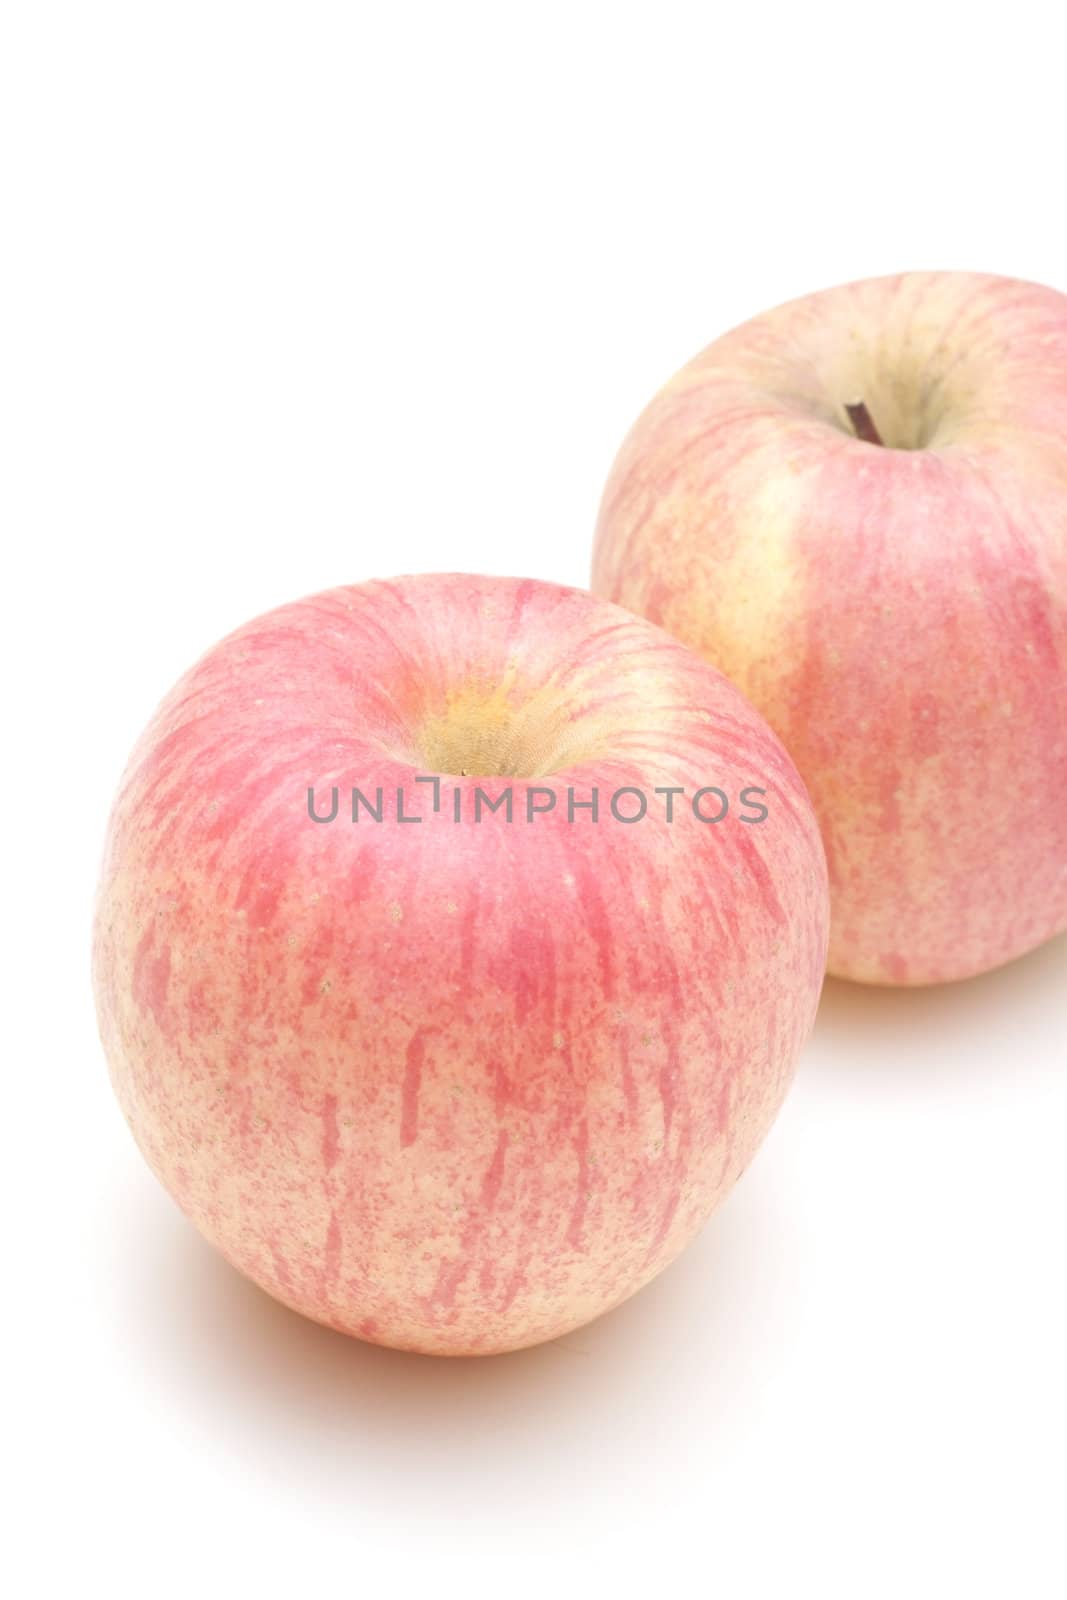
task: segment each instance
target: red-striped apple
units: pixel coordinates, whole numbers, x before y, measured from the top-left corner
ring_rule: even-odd
[[[775,1114],[814,1014],[824,968],[829,911],[824,858],[810,799],[776,736],[723,677],[663,631],[588,593],[533,581],[440,575],[344,587],[273,611],[213,648],[168,695],[134,751],[111,817],[97,911],[94,966],[100,1026],[115,1088],[142,1152],[186,1213],[230,1260],[273,1295],[311,1317],[374,1342],[446,1354],[506,1351],[563,1333],[624,1299],[679,1253],[747,1163]]]
[[[1033,284],[963,273],[914,273],[866,281],[792,302],[729,333],[689,364],[654,398],[621,447],[602,500],[594,558],[593,589],[663,625],[719,666],[769,719],[808,783],[823,831],[832,881],[831,972],[860,980],[905,985],[966,977],[1007,962],[1067,927],[1067,296]]]

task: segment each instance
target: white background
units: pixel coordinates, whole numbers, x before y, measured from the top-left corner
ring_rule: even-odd
[[[7,7],[0,46],[2,420],[6,738],[4,1153],[5,1441],[17,1482],[1,1558],[13,1595],[585,1594],[1048,1596],[1064,1593],[1064,1148],[1067,1103],[1064,939],[995,976],[935,992],[870,992],[831,983],[793,1095],[756,1164],[695,1246],[662,1279],[613,1315],[559,1343],[512,1357],[449,1364],[368,1348],[302,1322],[235,1276],[194,1235],[144,1169],[109,1093],[86,976],[90,900],[107,806],[132,740],[169,683],[215,638],[264,608],[333,583],[426,568],[516,572],[584,583],[598,492],[623,431],[659,382],[719,331],[787,297],[854,277],[915,267],[976,267],[1066,285],[1063,42],[1050,5],[537,6],[98,3]]]

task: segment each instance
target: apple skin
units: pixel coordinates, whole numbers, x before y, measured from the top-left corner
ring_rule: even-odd
[[[966,978],[1018,957],[1067,927],[1067,297],[1049,288],[997,277],[957,273],[911,273],[856,283],[791,302],[727,334],[685,367],[656,395],[623,444],[604,491],[595,543],[592,588],[668,629],[726,672],[779,733],[809,787],[823,831],[831,882],[830,972],[865,982],[907,985]],[[882,446],[856,438],[843,407],[862,399],[881,435]]]
[[[147,1161],[190,1218],[231,1262],[280,1301],[343,1332],[397,1347],[454,1355],[505,1351],[563,1334],[626,1298],[680,1252],[747,1164],[776,1112],[813,1019],[824,971],[829,908],[823,851],[809,797],[778,739],[724,677],[658,628],[582,591],[508,578],[431,575],[336,589],[279,609],[241,628],[205,655],[164,701],[133,753],[110,820],[94,933],[94,977],[100,1028],[117,1096]],[[684,807],[669,826],[658,811],[632,826],[582,813],[469,819],[474,789],[523,797],[533,784],[558,790],[663,785],[766,788],[764,823],[703,825]],[[350,821],[349,788],[386,793],[382,823]],[[333,824],[310,820],[308,786],[325,816],[333,784],[346,797]],[[436,815],[430,786],[413,783],[437,765],[447,773]],[[421,824],[400,824],[392,795],[399,785]],[[452,821],[457,787],[465,820]]]

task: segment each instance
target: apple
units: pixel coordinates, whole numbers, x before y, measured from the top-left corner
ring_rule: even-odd
[[[780,742],[725,678],[662,630],[580,590],[505,578],[436,574],[336,589],[270,612],[205,654],[164,701],[133,753],[110,820],[95,923],[94,976],[101,1034],[118,1098],[146,1159],[184,1211],[231,1262],[280,1301],[329,1326],[386,1345],[451,1355],[510,1350],[567,1332],[627,1297],[679,1253],[746,1165],[775,1114],[816,1011],[830,920],[824,858],[811,802]]]
[[[1067,927],[1067,297],[1049,288],[993,276],[928,272],[872,279],[799,299],[729,332],[680,371],[653,399],[621,447],[602,497],[593,562],[593,590],[662,625],[720,667],[769,720],[808,784],[823,831],[831,882],[830,972],[874,984],[920,984],[968,977],[1015,958]]]

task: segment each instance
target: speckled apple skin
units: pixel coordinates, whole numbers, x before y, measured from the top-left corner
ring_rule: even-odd
[[[765,715],[784,741],[808,784],[823,831],[832,885],[831,972],[874,983],[917,984],[967,977],[1011,960],[1067,927],[1067,297],[1049,288],[986,275],[914,273],[856,283],[790,303],[727,334],[690,363],[655,397],[622,446],[602,498],[592,588],[666,627],[718,665]],[[842,407],[860,398],[868,405],[886,448],[855,438]]]
[[[726,679],[659,629],[583,592],[534,581],[437,575],[335,589],[260,617],[210,650],[165,700],[134,751],[110,821],[95,927],[95,986],[102,1037],[119,1101],[149,1165],[206,1237],[267,1292],[312,1318],[370,1341],[446,1355],[505,1351],[563,1334],[626,1298],[680,1252],[745,1167],[776,1113],[814,1015],[824,971],[829,912],[824,857],[808,794],[778,740]],[[631,825],[560,815],[469,818],[475,786],[496,798],[510,782],[519,808],[530,784],[608,795],[621,785],[765,787],[766,822],[700,824],[688,809]],[[424,756],[452,736],[532,769],[526,778],[445,777],[435,815]],[[384,821],[351,823],[346,791],[385,788]],[[337,822],[316,825],[307,814],[308,784],[323,815],[335,784],[343,797]],[[395,788],[404,789],[417,824],[397,821]],[[452,821],[456,786],[464,793],[464,822]]]

